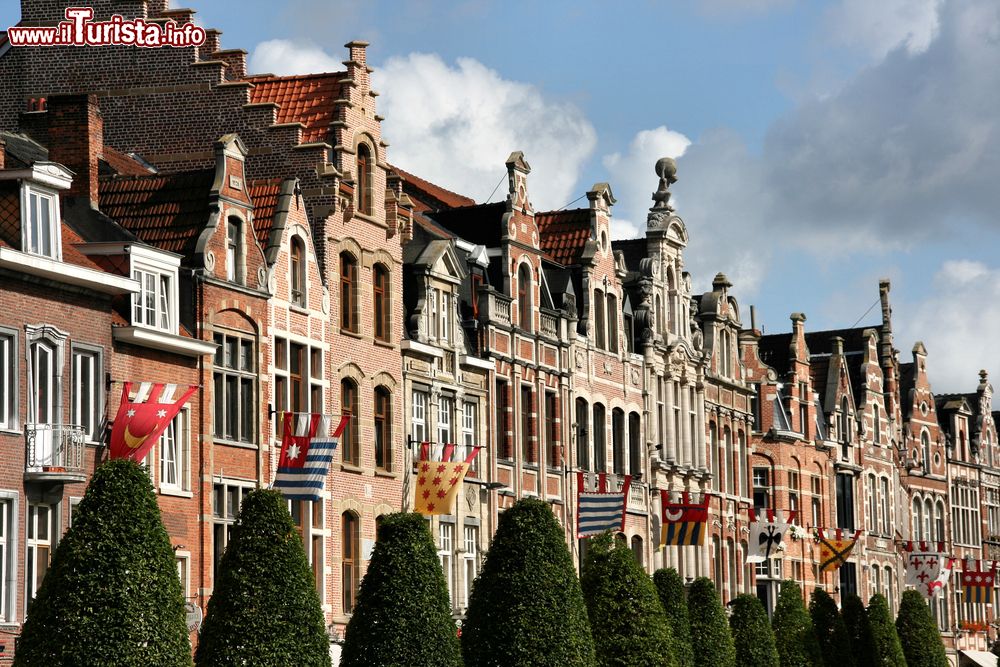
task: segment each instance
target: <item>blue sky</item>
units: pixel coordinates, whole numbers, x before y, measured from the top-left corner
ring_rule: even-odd
[[[805,311],[810,330],[852,326],[877,298],[879,277],[892,277],[897,344],[907,362],[914,341],[923,339],[931,355],[929,368],[938,391],[972,391],[981,367],[1000,373],[994,341],[1000,340],[1000,186],[1000,8],[994,0],[647,0],[614,3],[590,1],[340,2],[309,0],[223,2],[218,0],[186,0],[202,25],[223,29],[223,47],[248,49],[252,70],[287,73],[341,69],[347,40],[367,39],[391,162],[482,201],[502,177],[505,157],[521,149],[534,168],[529,186],[537,209],[558,208],[582,194],[595,182],[609,181],[619,201],[614,211],[617,237],[639,233],[656,182],[651,166],[660,155],[678,156],[679,176],[673,198],[692,238],[686,260],[697,288],[705,289],[717,271],[727,272],[742,305],[756,304],[759,322],[769,333],[789,330],[788,313]],[[877,322],[877,307],[861,323]]]

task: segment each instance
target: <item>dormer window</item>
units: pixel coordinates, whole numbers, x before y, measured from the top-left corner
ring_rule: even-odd
[[[45,256],[57,260],[61,259],[61,237],[59,223],[58,197],[55,192],[40,187],[34,184],[24,184],[22,196],[22,231],[24,252]]]
[[[132,326],[156,329],[176,334],[178,327],[177,283],[179,259],[134,245],[131,251],[132,264],[131,269],[132,278],[139,283],[139,291],[132,296]]]

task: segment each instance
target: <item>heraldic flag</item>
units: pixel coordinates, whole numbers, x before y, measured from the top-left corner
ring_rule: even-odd
[[[598,473],[598,487],[596,491],[585,491],[585,473],[577,471],[577,537],[585,537],[599,534],[607,530],[624,530],[627,501],[631,482],[631,475],[624,476],[621,491],[607,492],[607,473]]]
[[[445,515],[453,513],[456,495],[466,474],[480,447],[470,447],[464,461],[451,461],[457,445],[451,444],[444,445],[440,460],[431,460],[431,444],[426,442],[420,444],[420,459],[417,463],[417,484],[415,490],[415,511],[425,515]]]
[[[796,519],[797,511],[790,511],[786,519],[785,514],[782,510],[762,509],[757,510],[749,509],[750,522],[750,540],[746,562],[751,563],[765,562],[767,559],[780,557],[782,552],[781,546],[791,524]]]
[[[277,472],[272,486],[289,499],[319,501],[339,437],[348,424],[350,417],[346,415],[341,417],[338,425],[331,431],[334,418],[328,415],[285,412],[283,416],[282,442]]]
[[[110,458],[127,458],[137,461],[142,461],[184,405],[199,387],[195,386],[157,383],[140,382],[134,396],[132,392],[135,383],[124,382],[120,407],[113,423],[110,445]]]
[[[905,584],[913,586],[923,594],[929,600],[936,590],[946,586],[956,560],[945,554],[944,542],[917,542],[909,541],[904,543],[904,550],[908,552],[907,566]]]
[[[661,547],[669,545],[704,545],[708,515],[709,494],[703,494],[701,502],[692,502],[688,492],[682,492],[678,502],[671,502],[669,491],[661,490],[662,521],[661,534]]]
[[[973,603],[992,603],[992,594],[995,575],[996,561],[983,561],[967,559],[963,561],[963,571],[961,577],[961,582],[964,602]]]
[[[820,572],[834,571],[846,563],[861,532],[857,530],[852,533],[846,532],[841,528],[829,529],[817,528],[817,535],[820,545]]]

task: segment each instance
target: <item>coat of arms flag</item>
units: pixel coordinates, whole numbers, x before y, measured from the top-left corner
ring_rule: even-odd
[[[624,530],[627,501],[631,482],[631,475],[624,476],[620,491],[607,491],[607,474],[598,473],[597,491],[587,491],[585,484],[585,473],[577,471],[577,537],[585,537],[599,534],[607,530]]]
[[[132,392],[134,383],[124,382],[121,403],[113,424],[110,443],[110,458],[129,458],[136,461],[142,461],[181,409],[198,388],[197,386],[144,382],[140,382],[134,396]],[[175,394],[179,393],[179,397],[175,399]]]
[[[342,416],[335,429],[331,430],[334,418],[328,415],[286,412],[283,416],[283,434],[278,466],[273,486],[289,499],[319,501],[339,437],[349,422],[350,416]]]
[[[787,517],[782,510],[762,509],[749,509],[749,516],[751,520],[747,560],[748,563],[759,563],[771,558],[777,558],[782,555],[784,548],[783,541],[796,517],[797,511],[789,511]]]
[[[445,515],[453,513],[455,498],[467,472],[480,447],[469,447],[464,460],[453,461],[452,459],[457,448],[455,444],[445,444],[441,449],[440,458],[433,456],[430,443],[425,442],[420,444],[420,460],[416,461],[417,471],[417,483],[415,489],[414,511],[427,515]]]
[[[906,541],[903,546],[907,554],[907,567],[905,581],[906,585],[911,585],[923,594],[925,598],[930,599],[936,590],[946,586],[956,560],[945,553],[945,546],[943,542]]]
[[[704,545],[708,515],[709,494],[702,494],[701,502],[692,502],[690,492],[682,492],[679,499],[671,500],[671,491],[661,490],[662,523],[661,528],[661,547],[669,545]]]
[[[846,563],[861,532],[857,530],[852,532],[841,528],[831,529],[817,528],[817,536],[820,546],[820,571],[824,572],[836,570]]]
[[[992,603],[992,595],[997,561],[984,561],[968,559],[963,559],[963,570],[961,578],[963,601],[967,603]]]

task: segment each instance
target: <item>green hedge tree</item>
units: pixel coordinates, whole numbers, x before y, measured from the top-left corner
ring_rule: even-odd
[[[609,532],[592,539],[582,571],[581,583],[591,626],[598,666],[675,667],[670,626],[651,579],[638,563],[633,552],[624,543],[615,541]]]
[[[689,616],[683,580],[674,568],[656,570],[653,579],[662,605],[670,622],[675,662],[678,667],[694,667],[694,654],[691,641]]]
[[[873,662],[874,667],[907,667],[907,662],[905,658],[896,627],[893,622],[887,601],[881,594],[875,594],[870,599],[867,613],[871,635]]]
[[[854,664],[858,667],[877,667],[877,663],[873,662],[875,653],[873,638],[867,612],[861,599],[857,595],[847,594],[843,597],[841,614],[849,636],[854,657]]]
[[[459,667],[461,663],[461,650],[456,626],[452,618],[447,585],[426,520],[417,513],[399,513],[384,516],[379,528],[377,541],[364,579],[361,584],[358,601],[346,631],[346,640],[340,662],[341,667],[364,667],[371,665],[410,667]]]
[[[701,576],[692,583],[688,597],[688,606],[691,635],[697,648],[695,652],[695,667],[735,667],[736,663],[735,647],[728,623],[714,584],[711,580]]]
[[[944,646],[940,634],[929,607],[922,594],[915,590],[906,590],[903,594],[896,622],[897,631],[906,661],[907,667],[949,667]]]
[[[313,576],[300,538],[282,495],[277,491],[260,489],[250,492],[243,501],[230,541],[221,561],[214,591],[201,629],[195,661],[198,666],[225,667],[232,665],[296,665],[304,667],[325,667],[331,665],[325,621]]]
[[[797,583],[791,580],[786,580],[781,583],[779,595],[772,618],[772,626],[779,655],[781,667],[820,667],[823,663],[812,625],[811,618],[804,605],[800,588]]]
[[[591,667],[596,664],[593,642],[583,595],[563,533],[548,504],[541,500],[527,498],[518,501],[502,514],[482,571],[474,584],[462,632],[462,650],[466,667],[489,667],[497,665],[530,665],[540,667]]]
[[[756,596],[742,593],[733,601],[730,623],[736,654],[736,664],[742,667],[779,667],[780,661],[770,623],[764,606]]]
[[[836,603],[826,591],[820,588],[815,588],[812,594],[809,608],[814,630],[820,649],[824,664],[828,667],[854,667],[854,659],[851,639],[843,619],[840,614]]]
[[[191,665],[191,650],[185,616],[184,601],[169,537],[164,527],[147,470],[129,460],[117,459],[98,466],[79,505],[73,512],[73,525],[60,542],[44,580],[30,608],[16,649],[15,666],[115,664],[125,667],[153,665],[174,666]]]

